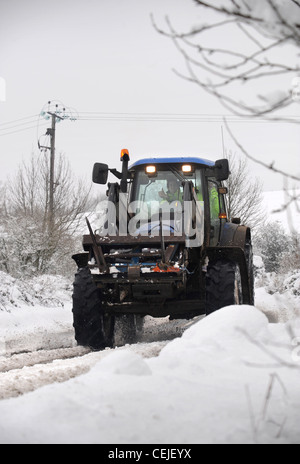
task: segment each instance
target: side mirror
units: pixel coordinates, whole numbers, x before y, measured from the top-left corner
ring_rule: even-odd
[[[229,163],[227,159],[223,159],[221,160],[217,160],[215,163],[215,167],[214,172],[215,170],[215,176],[217,181],[224,181],[228,179],[230,174],[229,165]]]
[[[108,165],[100,163],[95,163],[93,170],[93,182],[97,184],[105,185],[107,183],[108,177],[109,169]]]

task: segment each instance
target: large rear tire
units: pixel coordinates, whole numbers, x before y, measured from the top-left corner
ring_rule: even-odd
[[[85,268],[79,269],[75,276],[73,298],[73,312],[75,335],[77,343],[82,346],[87,346],[93,349],[98,350],[108,347],[113,347],[114,343],[114,330],[115,318],[108,314],[103,313],[102,309],[101,292],[97,287],[94,282],[89,268]]]
[[[224,307],[234,305],[239,305],[243,304],[243,296],[240,270],[238,264],[230,261],[220,260],[208,265],[206,280],[206,314],[208,315]]]

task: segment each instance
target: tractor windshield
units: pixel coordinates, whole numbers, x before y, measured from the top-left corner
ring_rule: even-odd
[[[147,169],[142,170],[137,172],[134,179],[131,201],[139,202],[153,212],[158,212],[161,206],[168,203],[171,204],[180,202],[183,202],[183,186],[185,181],[192,181],[195,187],[196,195],[199,201],[203,201],[203,196],[201,176],[201,169],[195,169],[190,166],[191,171],[186,173],[181,170],[182,166],[152,166],[154,172],[146,173]]]

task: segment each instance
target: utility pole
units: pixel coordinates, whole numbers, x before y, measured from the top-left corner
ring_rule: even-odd
[[[44,150],[45,154],[49,149],[50,153],[50,161],[49,184],[49,188],[48,225],[48,230],[52,236],[54,230],[55,208],[55,152],[56,130],[56,124],[67,119],[73,121],[77,119],[76,112],[74,116],[74,110],[68,108],[67,110],[61,102],[58,103],[49,101],[47,107],[45,106],[41,113],[41,115],[44,119],[49,120],[51,119],[51,128],[48,128],[45,136],[50,136],[50,146],[42,146],[38,140],[38,146],[40,150]]]
[[[47,113],[50,114],[52,118],[51,139],[50,162],[50,178],[49,201],[49,220],[50,230],[53,230],[54,210],[54,191],[55,185],[54,187],[55,163],[55,144],[56,122],[56,115],[52,113]]]
[[[47,129],[46,135],[50,135],[51,142],[50,143],[50,170],[49,193],[49,229],[52,233],[54,224],[54,204],[55,182],[55,146],[56,124],[57,120],[61,120],[65,119],[61,117],[54,113],[50,111],[46,113],[51,116],[52,122],[51,129]]]

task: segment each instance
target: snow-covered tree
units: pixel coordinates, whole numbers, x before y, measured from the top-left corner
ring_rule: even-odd
[[[280,271],[283,274],[287,274],[292,271],[300,270],[300,234],[294,233],[289,239],[288,245],[282,256]]]
[[[293,243],[291,237],[284,229],[281,223],[277,222],[274,222],[263,225],[256,236],[256,252],[262,257],[265,267],[266,272],[272,272],[279,273],[282,268],[283,260],[287,260],[287,256],[291,256]]]
[[[54,202],[54,215],[50,225],[49,218],[49,169],[48,160],[43,154],[33,155],[28,163],[23,163],[14,179],[9,181],[6,190],[5,213],[2,217],[2,223],[0,233],[1,249],[0,262],[2,269],[14,275],[35,275],[50,272],[56,273],[63,269],[66,261],[72,263],[70,258],[74,245],[74,238],[83,213],[86,209],[90,191],[89,186],[85,186],[83,181],[76,179],[72,173],[69,164],[63,154],[58,157],[56,168]]]

